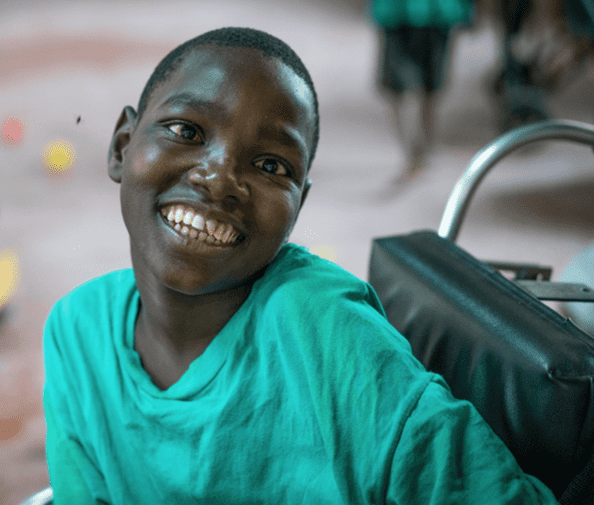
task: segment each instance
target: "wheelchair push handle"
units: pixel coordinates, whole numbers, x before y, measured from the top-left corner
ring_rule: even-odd
[[[549,120],[535,123],[512,130],[492,142],[476,154],[456,184],[447,202],[438,230],[438,235],[455,243],[461,224],[471,199],[478,186],[484,177],[494,165],[506,155],[520,147],[532,142],[540,140],[567,140],[594,146],[594,125],[570,120]]]

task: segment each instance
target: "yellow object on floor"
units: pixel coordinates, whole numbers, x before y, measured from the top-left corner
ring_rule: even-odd
[[[5,249],[0,254],[0,307],[3,307],[11,298],[20,282],[20,270],[19,259],[16,251],[9,249]]]

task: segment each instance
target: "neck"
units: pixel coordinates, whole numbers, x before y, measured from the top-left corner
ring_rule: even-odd
[[[176,358],[183,359],[190,355],[196,357],[201,354],[239,309],[248,297],[256,279],[240,286],[210,293],[195,295],[180,293],[163,285],[156,279],[150,276],[136,273],[136,280],[141,299],[141,303],[135,331],[148,341],[152,342]]]

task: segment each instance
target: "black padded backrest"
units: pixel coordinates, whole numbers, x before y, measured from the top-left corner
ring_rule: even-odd
[[[559,498],[572,479],[583,470],[594,450],[594,340],[567,320],[489,267],[447,240],[428,230],[405,235],[373,239],[368,281],[377,292],[390,322],[410,342],[414,356],[428,369],[442,375],[457,398],[469,400],[511,451],[524,471],[544,482]]]

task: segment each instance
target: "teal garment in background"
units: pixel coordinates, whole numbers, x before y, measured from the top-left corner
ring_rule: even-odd
[[[473,11],[473,5],[472,0],[373,0],[373,15],[377,24],[387,29],[394,29],[401,26],[425,27],[436,26],[449,26],[459,23],[468,23],[471,19]]]
[[[397,505],[478,504],[557,504],[551,491],[535,478],[524,474],[511,454],[469,402],[455,400],[441,376],[427,372],[413,356],[408,342],[390,325],[372,287],[341,268],[293,244],[285,244],[242,306],[177,383],[161,391],[142,367],[134,346],[134,327],[140,301],[132,269],[116,271],[79,286],[55,305],[46,323],[43,342],[46,374],[44,401],[48,429],[47,458],[55,505],[108,504],[112,505],[269,504],[392,504]]]

